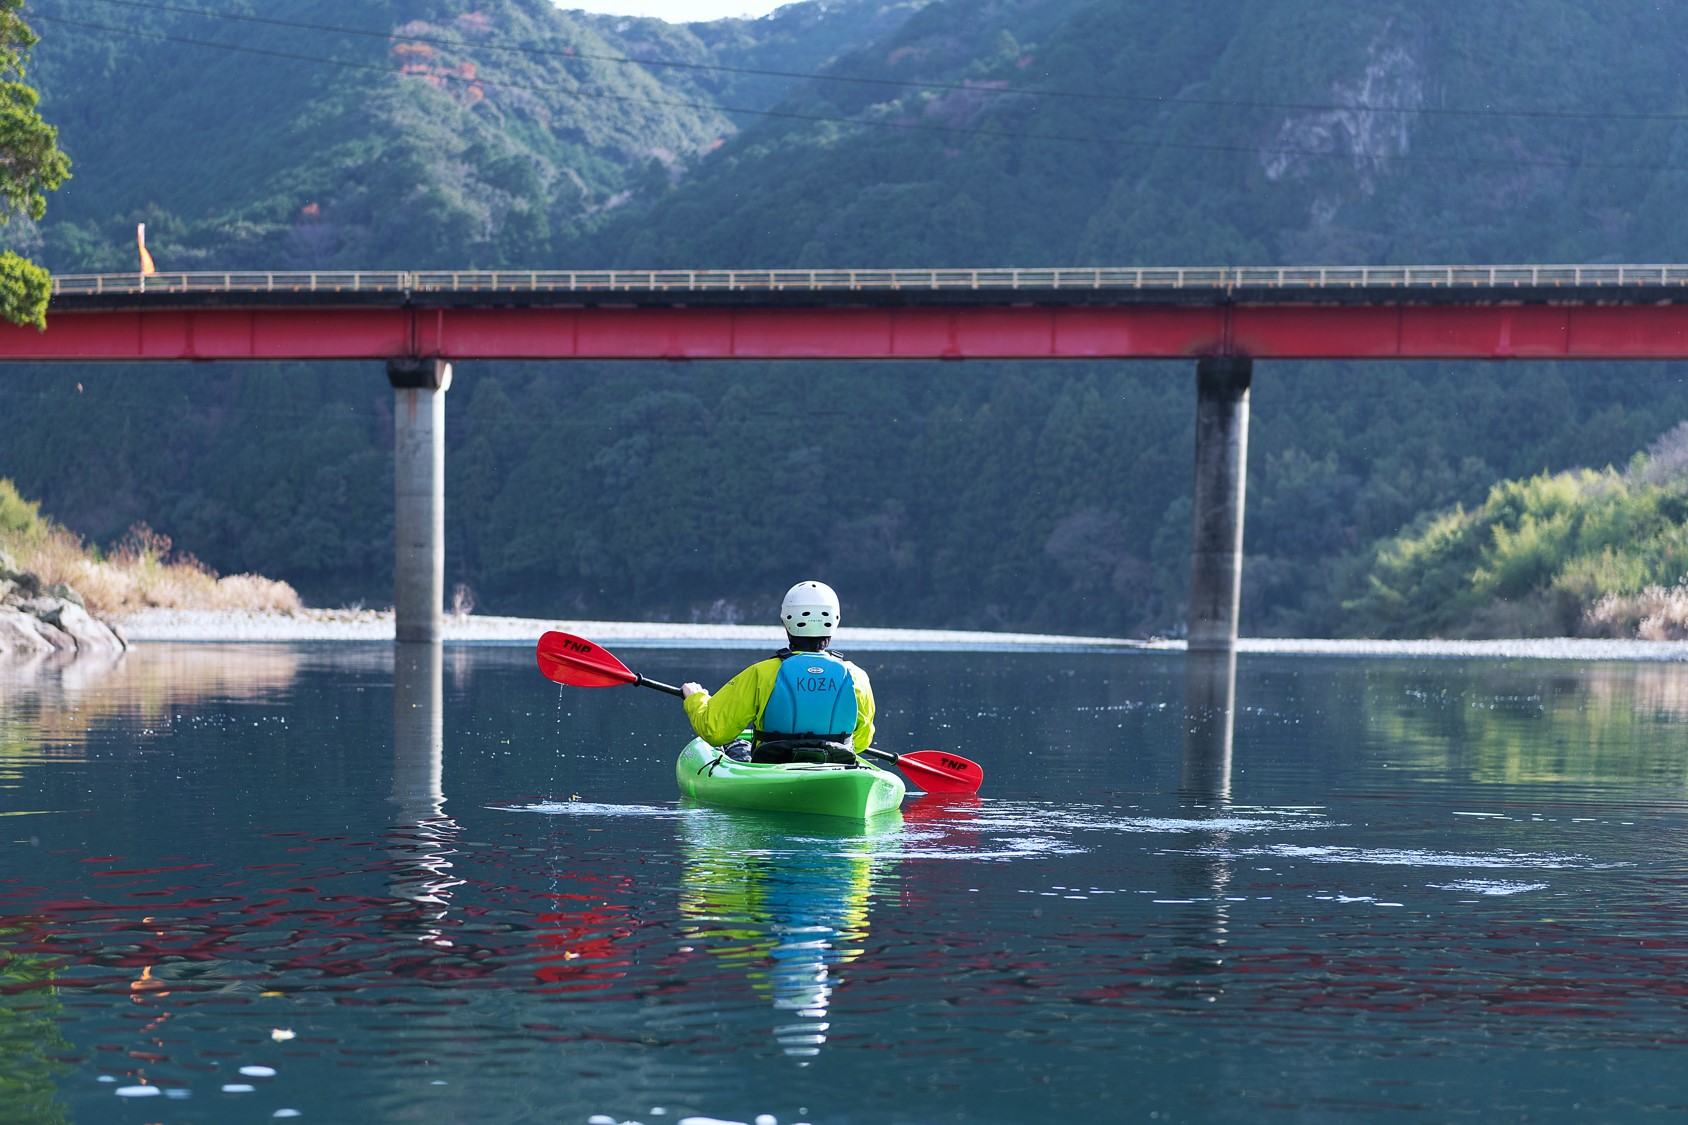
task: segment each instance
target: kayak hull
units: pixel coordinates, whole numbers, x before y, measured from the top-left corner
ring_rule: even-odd
[[[693,739],[680,753],[675,774],[682,794],[705,804],[761,811],[799,813],[865,820],[900,807],[906,790],[901,777],[866,763],[854,766],[794,763],[790,764],[747,763],[734,761],[700,739]]]

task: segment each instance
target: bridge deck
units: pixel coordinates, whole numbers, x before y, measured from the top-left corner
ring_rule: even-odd
[[[0,325],[0,361],[261,360],[436,358],[450,359],[1155,359],[1234,355],[1263,359],[1688,359],[1688,265],[1501,265],[1489,266],[1114,268],[931,270],[240,271],[171,274],[69,275],[56,278],[46,333]]]
[[[1688,265],[1584,265],[1201,267],[1181,268],[1125,267],[945,269],[239,271],[138,274],[60,275],[53,282],[53,307],[63,310],[170,305],[254,304],[455,306],[467,304],[918,304],[1015,303],[1092,304],[1301,302],[1322,303],[1462,303],[1539,301],[1688,299]]]

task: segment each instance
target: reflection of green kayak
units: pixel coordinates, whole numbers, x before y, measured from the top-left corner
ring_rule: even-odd
[[[871,903],[894,893],[894,855],[903,820],[897,810],[857,823],[829,817],[700,809],[679,822],[684,860],[679,905],[684,940],[748,980],[753,992],[771,1005],[776,1016],[769,1027],[782,1052],[803,1065],[820,1054],[832,1031],[834,992],[843,982],[844,967],[864,954]]]
[[[796,763],[788,764],[747,763],[735,761],[700,739],[694,739],[682,750],[675,771],[682,794],[710,805],[769,811],[810,813],[864,820],[900,806],[906,787],[899,776],[863,762],[852,766]]]

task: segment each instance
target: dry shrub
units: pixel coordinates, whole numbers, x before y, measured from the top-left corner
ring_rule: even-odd
[[[106,559],[93,556],[75,535],[51,523],[27,536],[0,537],[0,548],[8,549],[21,569],[34,573],[47,588],[61,582],[76,591],[92,614],[104,617],[119,617],[146,608],[292,613],[302,612],[302,600],[289,584],[249,574],[220,577],[192,555],[171,556],[171,540],[140,523],[131,528]]]
[[[80,568],[87,558],[86,552],[78,539],[60,528],[52,527],[43,534],[7,544],[0,542],[0,547],[6,547],[21,569],[34,574],[47,586],[62,582],[75,587]]]
[[[1589,635],[1648,640],[1671,641],[1688,639],[1688,585],[1680,584],[1671,587],[1649,586],[1634,594],[1608,594],[1598,599],[1584,614],[1584,629]]]
[[[458,583],[453,590],[451,608],[451,613],[454,618],[461,620],[473,613],[476,601],[473,591],[467,584]]]
[[[251,612],[266,612],[296,614],[302,611],[303,605],[296,591],[287,583],[248,573],[220,577],[216,581],[216,608],[239,609]]]
[[[220,578],[202,565],[151,560],[115,558],[107,561],[85,560],[81,580],[73,583],[91,607],[119,615],[150,607],[192,610],[298,613],[304,608],[298,595],[289,584],[245,573]]]
[[[1644,484],[1666,484],[1688,477],[1688,421],[1683,421],[1660,436],[1649,446],[1644,457],[1637,460],[1627,474],[1630,478]]]

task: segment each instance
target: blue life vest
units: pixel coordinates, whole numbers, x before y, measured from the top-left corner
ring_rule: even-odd
[[[757,724],[758,735],[768,739],[790,739],[813,737],[848,741],[856,728],[857,704],[853,680],[844,661],[830,652],[796,652],[784,656],[768,699]]]

